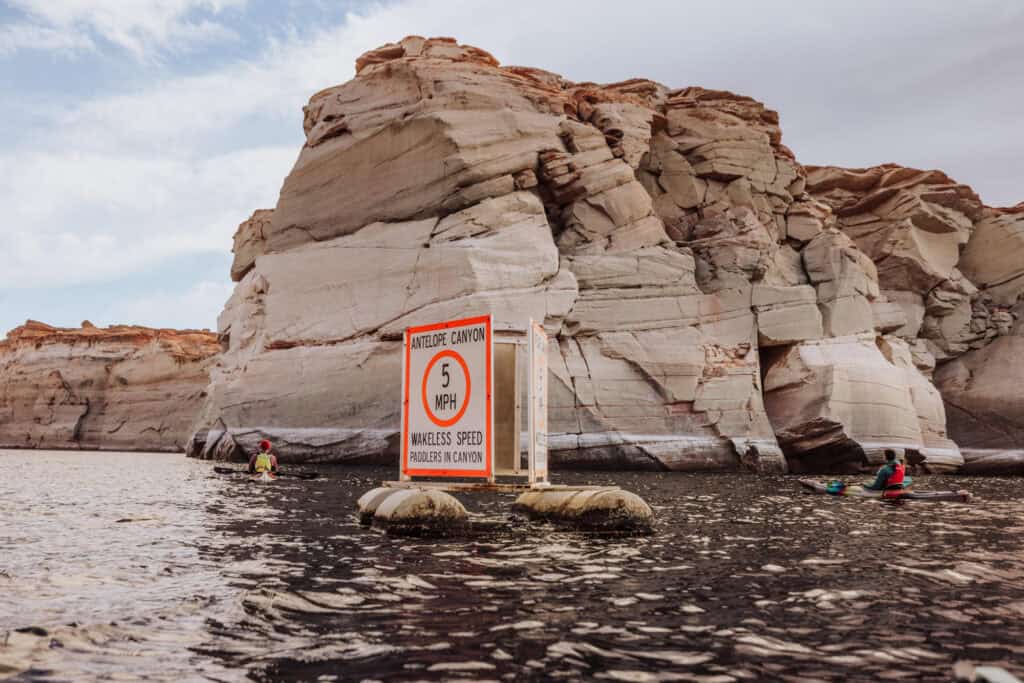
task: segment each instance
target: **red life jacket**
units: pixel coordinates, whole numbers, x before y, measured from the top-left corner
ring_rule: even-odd
[[[886,488],[894,488],[903,486],[905,474],[905,466],[901,463],[898,462],[893,464],[893,472],[886,481]]]

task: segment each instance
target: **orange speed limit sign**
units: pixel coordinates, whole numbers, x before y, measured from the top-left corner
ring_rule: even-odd
[[[492,328],[490,315],[410,328],[405,333],[403,387],[402,473],[408,476],[472,477],[490,477],[492,470]]]

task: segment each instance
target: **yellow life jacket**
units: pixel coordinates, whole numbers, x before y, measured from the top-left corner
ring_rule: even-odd
[[[254,467],[255,473],[271,472],[273,467],[270,452],[265,452],[261,451],[256,457]]]

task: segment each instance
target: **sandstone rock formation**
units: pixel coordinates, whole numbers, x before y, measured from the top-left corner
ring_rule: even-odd
[[[353,80],[313,95],[305,111],[306,142],[273,210],[258,211],[238,228],[232,276],[238,283],[217,324],[223,346],[189,449],[191,456],[236,458],[262,438],[273,438],[283,459],[394,463],[399,425],[400,339],[406,326],[487,312],[513,326],[540,319],[551,335],[550,443],[555,464],[618,467],[783,470],[868,466],[891,446],[925,469],[949,471],[962,463],[957,446],[946,437],[943,403],[928,378],[937,363],[960,355],[1006,321],[988,307],[984,332],[978,333],[977,290],[957,268],[959,253],[986,214],[975,194],[941,174],[888,166],[863,170],[803,168],[783,144],[777,114],[751,98],[697,87],[674,89],[641,78],[611,85],[577,84],[540,69],[502,66],[487,52],[446,39],[410,37],[362,55]],[[1022,273],[1010,260],[985,265],[1003,303]],[[992,218],[985,232],[994,240],[1017,231],[1002,218]]]
[[[100,449],[113,450],[180,451],[188,441],[190,425],[201,404],[208,381],[207,369],[220,349],[213,332],[162,330],[131,326],[98,328],[86,322],[78,329],[58,328],[32,321],[11,331],[0,344],[0,448]]]
[[[962,255],[960,264],[965,274],[979,289],[972,302],[971,328],[975,335],[970,351],[941,366],[935,373],[935,380],[945,399],[951,435],[965,446],[966,473],[1024,474],[1024,324],[1024,208],[1024,204],[1010,209],[986,209]]]
[[[958,268],[960,250],[970,239],[975,221],[981,218],[983,207],[976,194],[968,187],[957,183],[939,171],[919,171],[892,165],[886,165],[867,169],[845,169],[830,167],[809,168],[808,187],[813,194],[830,205],[837,216],[838,225],[876,265],[883,295],[903,309],[908,321],[921,321],[909,336],[921,336],[937,360],[946,360],[966,351],[976,336],[971,328],[972,298],[977,290]]]
[[[964,448],[965,472],[1024,472],[1024,391],[1024,370],[1018,369],[1020,301],[1024,288],[1024,209],[994,209],[984,206],[972,190],[941,173],[886,165],[867,169],[808,167],[808,190],[835,211],[838,225],[876,264],[885,305],[875,304],[876,327],[908,342],[914,364],[928,377],[932,374],[944,400],[949,436]],[[902,309],[904,321],[901,326],[896,307]]]

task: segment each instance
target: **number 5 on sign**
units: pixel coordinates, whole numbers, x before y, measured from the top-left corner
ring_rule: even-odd
[[[418,476],[451,477],[491,477],[493,471],[492,356],[492,324],[490,315],[412,328],[406,330],[403,363],[402,444],[402,478]]]

